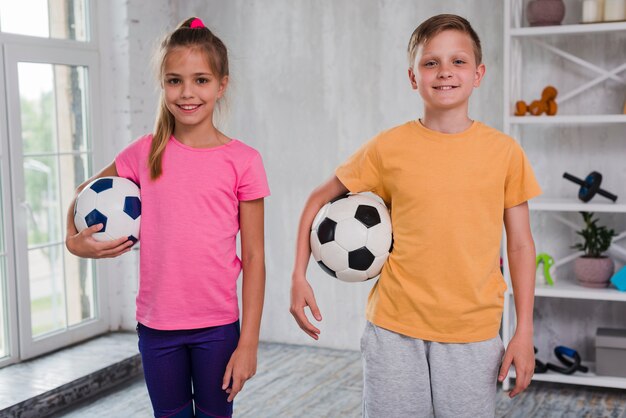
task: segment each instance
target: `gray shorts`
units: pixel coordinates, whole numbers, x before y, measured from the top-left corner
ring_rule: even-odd
[[[364,374],[363,417],[374,418],[436,417],[441,418],[486,418],[495,416],[495,408],[497,375],[504,353],[503,343],[499,336],[490,340],[472,343],[437,343],[409,337],[384,329],[367,322],[361,341]]]

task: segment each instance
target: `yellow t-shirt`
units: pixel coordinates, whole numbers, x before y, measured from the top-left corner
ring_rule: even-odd
[[[352,192],[370,191],[380,196],[390,208],[394,239],[393,250],[369,296],[366,318],[378,326],[405,335],[430,341],[463,343],[493,339],[499,331],[506,285],[500,270],[500,250],[504,209],[514,207],[542,193],[521,146],[510,137],[479,122],[475,122],[463,133],[445,134],[428,129],[415,120],[381,133],[365,144],[343,164],[336,169],[336,176]]]

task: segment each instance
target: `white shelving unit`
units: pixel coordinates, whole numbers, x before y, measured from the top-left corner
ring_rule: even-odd
[[[580,385],[590,386],[609,387],[613,388],[626,389],[626,379],[617,377],[605,376],[599,376],[595,374],[595,364],[591,362],[584,362],[581,363],[589,368],[589,372],[582,374],[576,374],[567,376],[562,374],[551,371],[533,376],[533,380],[538,381],[575,384]],[[514,371],[509,374],[511,378],[515,378],[515,373]]]
[[[598,36],[608,33],[626,33],[626,22],[586,24],[576,24],[542,27],[525,27],[524,9],[528,1],[520,0],[505,0],[504,51],[504,132],[519,140],[523,138],[525,126],[532,125],[535,133],[539,131],[564,125],[578,126],[590,129],[622,123],[626,131],[626,114],[559,114],[555,116],[514,116],[514,102],[527,97],[538,96],[540,92],[524,90],[521,84],[525,64],[532,63],[532,57],[523,57],[524,43],[531,43],[551,52],[573,64],[585,68],[596,74],[594,78],[568,92],[560,92],[556,102],[580,99],[585,91],[599,87],[609,79],[625,85],[626,61],[609,70],[601,68],[594,62],[589,62],[555,46],[549,41],[558,38],[578,36]],[[535,290],[535,298],[573,299],[604,302],[626,302],[626,293],[612,288],[592,289],[579,286],[573,278],[560,276],[554,286],[538,285]],[[597,196],[592,202],[586,204],[574,199],[543,197],[530,201],[530,211],[535,212],[548,212],[558,217],[565,213],[581,211],[620,214],[626,214],[626,204],[622,202],[616,204]],[[567,375],[551,372],[535,375],[532,380],[626,389],[626,378],[595,375],[594,364],[587,362],[590,372]],[[505,346],[510,341],[515,329],[515,309],[506,251],[503,251],[504,273],[509,289],[505,294],[502,335]],[[510,379],[516,377],[513,370],[504,382],[503,386],[506,391],[511,387]],[[551,142],[549,137],[540,137],[532,140]],[[626,138],[622,132],[621,137],[624,141],[624,152],[626,152]],[[576,4],[569,2],[566,7]]]
[[[579,212],[583,211],[592,212],[621,213],[626,213],[626,203],[609,203],[596,200],[589,203],[583,203],[579,200],[575,200],[562,198],[550,198],[540,197],[530,201],[529,204],[530,210],[541,211],[572,212]]]
[[[516,116],[510,116],[510,125],[539,125],[543,124],[552,125],[582,125],[595,124],[626,123],[626,115],[557,115],[553,116],[538,116],[532,117],[526,116],[522,117]]]

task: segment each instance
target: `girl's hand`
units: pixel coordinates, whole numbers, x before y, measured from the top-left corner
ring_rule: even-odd
[[[321,321],[322,317],[316,302],[313,290],[305,277],[295,277],[292,279],[291,294],[291,301],[290,312],[294,317],[300,328],[307,334],[316,340],[319,338],[320,330],[311,323],[305,313],[305,307],[308,306],[315,319]]]
[[[498,377],[498,381],[502,382],[507,374],[511,365],[514,364],[516,373],[515,386],[508,396],[512,398],[526,389],[529,385],[534,374],[535,360],[532,336],[528,337],[520,335],[516,333],[509,343],[505,353]]]
[[[115,240],[103,242],[95,240],[92,235],[102,229],[103,224],[96,224],[78,233],[73,229],[74,234],[68,233],[66,240],[66,246],[70,253],[83,258],[109,258],[116,257],[129,251],[133,244],[126,236]]]
[[[223,378],[223,382],[222,389],[228,393],[228,402],[232,402],[235,397],[243,388],[246,381],[255,375],[257,366],[257,346],[240,346],[234,351],[226,368],[225,374]],[[232,387],[229,386],[232,378]]]

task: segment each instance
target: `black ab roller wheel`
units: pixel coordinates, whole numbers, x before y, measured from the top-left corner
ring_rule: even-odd
[[[602,176],[598,171],[593,171],[583,180],[566,172],[563,175],[564,178],[580,185],[580,188],[578,194],[579,199],[584,202],[588,202],[597,194],[605,197],[615,202],[619,198],[615,195],[601,188],[600,187],[602,180]]]

